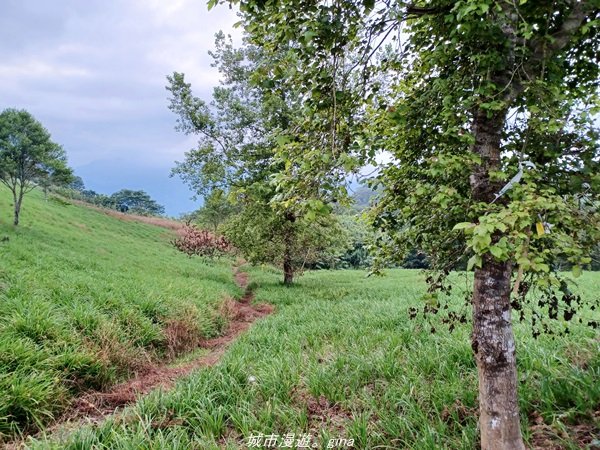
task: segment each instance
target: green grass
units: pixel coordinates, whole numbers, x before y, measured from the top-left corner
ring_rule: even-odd
[[[225,261],[208,265],[177,252],[170,245],[171,231],[146,224],[119,220],[98,211],[53,199],[45,200],[40,192],[34,191],[25,198],[20,227],[13,228],[9,192],[0,188],[0,439],[35,430],[52,421],[79,391],[106,387],[152,361],[174,356],[173,344],[165,330],[176,321],[185,321],[198,337],[218,335],[225,323],[217,313],[219,304],[225,296],[240,294],[231,277],[230,263]]]
[[[321,449],[333,438],[354,439],[355,448],[470,449],[477,447],[477,376],[469,340],[469,324],[461,325],[452,333],[438,323],[435,335],[430,332],[431,325],[421,318],[409,320],[408,308],[418,302],[424,291],[422,275],[417,271],[393,270],[384,278],[365,278],[363,271],[310,272],[290,289],[279,284],[280,275],[268,269],[250,269],[252,281],[257,288],[256,301],[276,304],[276,313],[262,320],[232,346],[217,366],[200,371],[181,381],[169,392],[155,392],[128,410],[124,416],[111,419],[97,426],[85,426],[62,441],[52,437],[28,441],[31,448],[104,449],[176,449],[245,448],[246,439],[252,434],[311,434]],[[560,431],[575,423],[599,424],[592,416],[600,403],[600,358],[598,334],[589,328],[574,328],[568,337],[532,339],[523,325],[517,325],[520,397],[525,437],[530,440],[529,422],[539,415],[556,434],[564,448],[577,448],[569,439],[560,437]],[[589,298],[600,292],[600,275],[586,273],[580,283],[580,291]]]

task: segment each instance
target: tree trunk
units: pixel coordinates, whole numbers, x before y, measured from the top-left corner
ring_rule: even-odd
[[[478,367],[481,445],[482,450],[520,450],[525,449],[521,434],[517,387],[518,382],[515,353],[515,342],[512,328],[510,303],[512,263],[497,261],[490,253],[483,257],[481,269],[476,269],[472,302],[473,306],[473,322],[472,345]],[[482,163],[476,168],[471,176],[472,195],[475,200],[490,203],[502,186],[489,180],[489,171],[500,169],[500,147],[502,131],[506,117],[506,112],[498,114],[490,118],[485,111],[480,111],[474,116],[473,129],[475,143],[472,150],[482,158]],[[497,242],[500,236],[493,236],[493,242]]]
[[[293,267],[290,259],[287,254],[284,258],[283,266],[284,274],[284,284],[288,286],[293,284],[293,280],[294,274]]]
[[[17,192],[13,192],[14,210],[14,219],[13,224],[18,227],[19,222],[20,212],[22,200],[22,194],[17,196]]]
[[[483,257],[482,268],[475,271],[475,277],[473,299],[473,325],[472,344],[476,359],[479,378],[479,394],[481,445],[482,450],[493,450],[524,449],[521,433],[517,389],[518,382],[515,353],[515,342],[512,328],[510,300],[512,266],[510,262],[502,262],[495,260],[490,254]]]
[[[293,225],[296,219],[295,214],[289,210],[285,215],[286,225],[284,228],[284,245],[285,245],[283,257],[284,285],[289,286],[293,284],[294,270],[292,258],[294,239],[294,230]]]

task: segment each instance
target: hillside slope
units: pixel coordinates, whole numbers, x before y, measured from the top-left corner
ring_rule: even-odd
[[[81,390],[103,388],[159,359],[171,358],[195,345],[199,339],[219,334],[226,322],[218,312],[223,299],[240,293],[233,281],[229,262],[205,264],[201,260],[188,258],[171,247],[172,231],[147,224],[120,220],[95,210],[54,199],[45,200],[39,191],[26,196],[22,213],[22,224],[16,230],[11,224],[11,203],[8,190],[0,188],[0,393],[0,439],[25,431],[33,431],[49,422],[67,406],[72,398]]]

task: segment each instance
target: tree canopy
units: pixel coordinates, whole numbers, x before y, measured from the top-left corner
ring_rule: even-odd
[[[52,141],[49,133],[31,114],[24,110],[6,109],[0,115],[0,181],[10,189],[13,195],[14,215],[14,225],[19,225],[21,207],[24,196],[38,185],[45,186],[52,184],[68,184],[72,176],[72,171],[67,165],[66,155],[61,146]]]
[[[172,173],[184,180],[196,194],[204,196],[206,202],[225,193],[239,211],[223,226],[223,231],[234,246],[253,262],[271,262],[283,267],[285,284],[291,284],[295,273],[311,261],[330,244],[338,241],[341,231],[329,214],[332,208],[312,192],[311,202],[319,212],[319,218],[313,211],[308,213],[300,207],[300,203],[282,195],[272,180],[284,170],[284,162],[275,160],[275,150],[280,142],[288,141],[295,131],[294,124],[299,118],[294,106],[298,101],[296,94],[270,83],[260,83],[261,74],[270,63],[259,48],[248,44],[236,50],[224,34],[218,33],[216,40],[216,49],[211,54],[223,77],[222,85],[214,89],[213,102],[209,105],[193,95],[190,84],[186,82],[183,74],[175,73],[169,77],[170,109],[178,115],[178,130],[199,136],[198,147],[186,153],[185,161],[178,162]],[[302,135],[293,140],[297,143]]]
[[[184,219],[189,222],[194,221],[201,226],[209,229],[216,233],[218,232],[220,227],[230,218],[239,211],[239,208],[232,204],[226,192],[220,189],[215,189],[203,198],[204,202],[203,206],[192,213],[185,216]]]
[[[110,203],[114,205],[114,208],[122,212],[126,212],[143,215],[160,215],[164,214],[164,207],[151,198],[149,194],[142,190],[121,189],[121,190],[114,193],[109,197]]]

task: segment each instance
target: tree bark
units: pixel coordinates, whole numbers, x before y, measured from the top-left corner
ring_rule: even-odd
[[[478,368],[479,382],[479,395],[481,446],[483,450],[517,450],[525,449],[521,434],[517,389],[518,383],[515,352],[515,343],[512,326],[510,300],[512,266],[510,262],[497,261],[489,254],[483,257],[482,268],[475,271],[475,278],[473,298],[473,325],[472,344]]]
[[[294,275],[293,258],[294,234],[294,224],[296,220],[295,214],[291,211],[287,211],[285,214],[285,220],[286,222],[283,233],[284,241],[283,267],[284,275],[284,285],[289,286],[293,284]]]
[[[481,445],[482,450],[525,450],[521,434],[517,386],[518,382],[516,366],[515,343],[512,327],[510,302],[512,263],[496,260],[490,253],[482,257],[482,266],[475,271],[473,298],[473,322],[472,345],[478,367]],[[472,194],[475,201],[490,203],[502,186],[489,180],[489,171],[500,169],[500,148],[502,132],[507,112],[488,117],[486,111],[478,111],[474,117],[473,128],[475,143],[472,150],[480,156],[482,161],[470,177]],[[493,241],[497,242],[500,236],[493,236]]]
[[[14,218],[13,222],[14,226],[18,226],[19,224],[20,212],[23,195],[22,193],[18,196],[16,192],[13,192],[14,210]]]
[[[284,285],[289,286],[293,284],[294,272],[292,258],[292,242],[290,234],[291,233],[290,229],[285,231],[284,243],[285,247],[284,250],[283,261],[284,281]]]
[[[283,266],[284,274],[284,284],[288,286],[293,284],[294,273],[293,266],[291,262],[291,258],[286,254],[286,256],[284,256]]]

